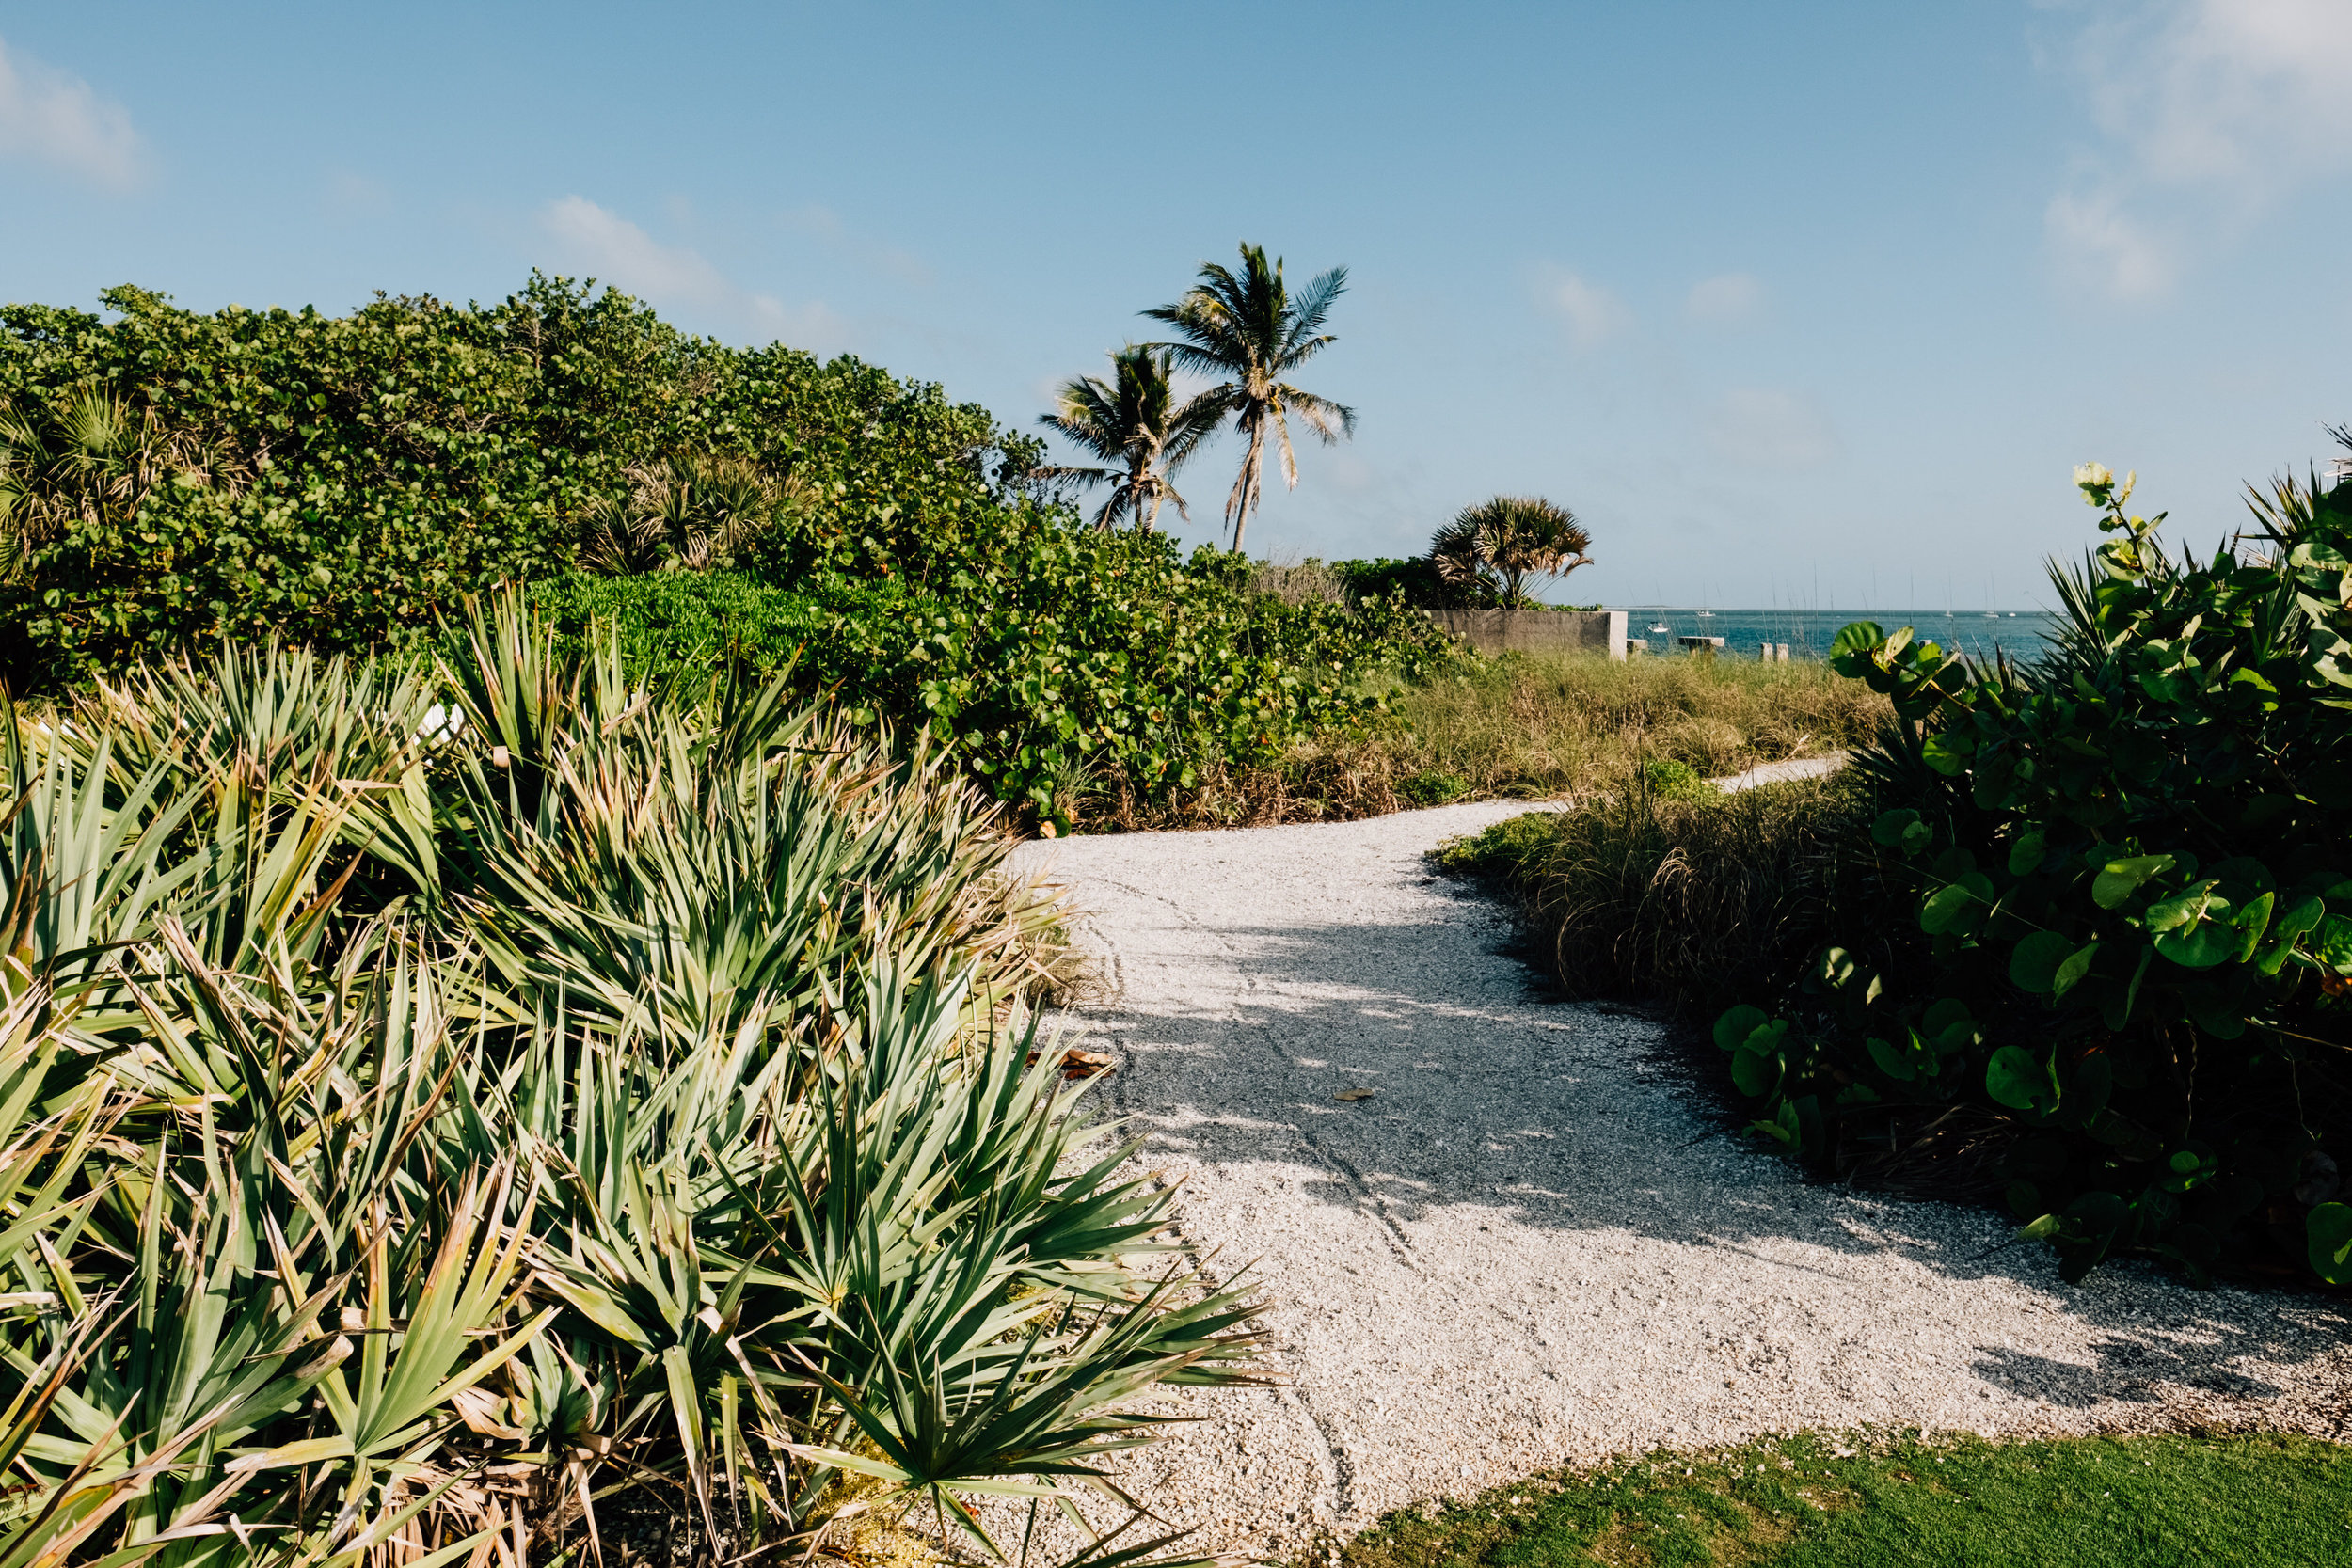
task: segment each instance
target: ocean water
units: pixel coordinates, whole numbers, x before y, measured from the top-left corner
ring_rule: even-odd
[[[1841,627],[1855,621],[1874,621],[1890,632],[1909,625],[1919,638],[1976,659],[1989,660],[1997,650],[2014,660],[2038,657],[2060,618],[2045,610],[1970,611],[1873,610],[1709,609],[1692,607],[1631,606],[1627,608],[1629,638],[1648,640],[1649,653],[1683,654],[1676,640],[1681,636],[1724,637],[1723,657],[1756,659],[1761,641],[1788,642],[1791,658],[1822,658]],[[1669,629],[1662,634],[1651,630],[1661,623]]]

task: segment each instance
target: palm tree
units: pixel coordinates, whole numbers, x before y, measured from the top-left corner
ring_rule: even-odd
[[[1229,413],[1248,445],[1225,510],[1234,551],[1240,551],[1246,523],[1259,502],[1266,439],[1270,429],[1279,441],[1284,481],[1295,489],[1296,472],[1287,416],[1294,411],[1328,445],[1355,430],[1354,410],[1288,384],[1283,378],[1336,339],[1322,330],[1330,307],[1345,286],[1346,268],[1337,266],[1316,277],[1295,299],[1286,289],[1279,257],[1269,262],[1263,246],[1242,244],[1240,276],[1214,262],[1201,265],[1199,283],[1174,304],[1143,313],[1178,329],[1180,341],[1153,346],[1170,351],[1176,367],[1223,379],[1195,399],[1221,417]]]
[[[1485,600],[1507,609],[1524,608],[1532,602],[1523,586],[1530,577],[1561,577],[1590,562],[1591,536],[1569,510],[1543,498],[1500,496],[1464,509],[1433,535],[1430,555],[1441,579],[1474,601]]]
[[[1168,351],[1133,343],[1112,354],[1113,374],[1109,381],[1090,376],[1073,377],[1058,389],[1056,412],[1040,417],[1040,423],[1117,467],[1050,467],[1041,471],[1047,477],[1076,479],[1086,485],[1109,483],[1112,491],[1093,520],[1102,529],[1110,530],[1122,515],[1132,515],[1140,531],[1152,531],[1164,500],[1173,500],[1188,521],[1188,508],[1168,479],[1213,430],[1222,411],[1195,400],[1175,405]]]

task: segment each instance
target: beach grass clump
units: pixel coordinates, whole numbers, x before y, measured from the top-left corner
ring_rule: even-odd
[[[1759,763],[1836,752],[1867,738],[1887,711],[1883,698],[1818,663],[1754,664],[1709,658],[1639,658],[1617,662],[1591,656],[1538,657],[1509,654],[1409,688],[1394,705],[1409,736],[1398,748],[1407,771],[1440,770],[1463,777],[1472,796],[1540,798],[1577,793],[1652,758],[1682,764],[1701,776],[1723,777]]]
[[[1890,713],[1883,698],[1818,664],[1762,665],[1710,658],[1607,659],[1597,655],[1507,655],[1433,663],[1388,697],[1389,721],[1300,742],[1274,765],[1244,768],[1206,762],[1196,770],[1198,787],[1180,799],[1107,798],[1087,825],[1118,829],[1228,826],[1357,817],[1478,799],[1551,799],[1602,790],[1629,769],[1645,768],[1665,787],[1739,772],[1761,763],[1831,754],[1867,741]]]
[[[1797,961],[1819,941],[1842,872],[1858,806],[1851,782],[1838,778],[1788,781],[1725,793],[1671,759],[1652,759],[1583,805],[1568,811],[1528,814],[1442,847],[1432,858],[1444,870],[1496,878],[1516,904],[1531,955],[1570,997],[1649,1000],[1686,1019],[1711,1018],[1725,998]]]

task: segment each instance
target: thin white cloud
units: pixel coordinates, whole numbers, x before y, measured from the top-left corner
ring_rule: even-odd
[[[0,157],[16,159],[103,187],[120,190],[135,183],[143,168],[143,147],[125,108],[100,97],[87,83],[20,52],[11,52],[0,41]]]
[[[2342,0],[2093,0],[2079,12],[2087,20],[2062,51],[2063,63],[2084,88],[2101,141],[2047,212],[2049,238],[2063,268],[2122,299],[2148,299],[2165,293],[2202,248],[2227,243],[2280,203],[2352,174],[2352,7]]]
[[[1734,272],[1708,278],[1693,286],[1685,302],[1685,315],[1693,322],[1711,325],[1737,325],[1753,319],[1761,307],[1765,292],[1761,283],[1751,275]]]
[[[1632,326],[1632,312],[1613,293],[1575,274],[1556,267],[1547,267],[1538,275],[1537,293],[1540,304],[1565,321],[1573,341],[1579,348],[1591,348]]]
[[[772,296],[739,286],[693,248],[661,245],[638,225],[576,194],[550,203],[541,214],[541,227],[562,250],[564,262],[660,305],[695,309],[760,341],[781,339],[798,347],[828,351],[839,347],[845,336],[842,321],[820,305],[792,311]]]
[[[1827,416],[1812,399],[1798,391],[1769,388],[1743,388],[1731,391],[1716,404],[1708,421],[1710,443],[1718,457],[1741,466],[1790,469],[1815,467],[1833,459],[1839,450],[1836,433]]]
[[[814,203],[783,214],[783,219],[789,227],[812,236],[864,265],[885,273],[913,287],[927,288],[935,280],[931,269],[912,253],[875,239],[858,230],[831,209]]]
[[[2051,200],[2045,213],[2045,225],[2062,266],[2074,277],[2119,300],[2133,303],[2153,299],[2169,292],[2174,280],[2177,263],[2173,248],[2162,244],[2124,210],[2113,191],[2094,191],[2087,195],[2061,194]]]
[[[2137,36],[2118,27],[2120,48],[2093,65],[2098,118],[2106,133],[2135,149],[2140,166],[2153,179],[2181,185],[2251,182],[2271,197],[2311,177],[2352,169],[2352,8],[2340,0],[2176,0],[2153,9],[2136,8],[2145,29]]]

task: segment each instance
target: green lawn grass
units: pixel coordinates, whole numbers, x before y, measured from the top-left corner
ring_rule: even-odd
[[[1545,1568],[1560,1565],[1756,1565],[1759,1568],[2148,1568],[2352,1563],[2352,1448],[2296,1436],[2166,1436],[2012,1443],[1790,1437],[1703,1455],[1659,1453],[1588,1472],[1560,1472],[1438,1510],[1402,1510],[1347,1545],[1339,1560],[1348,1568]]]

